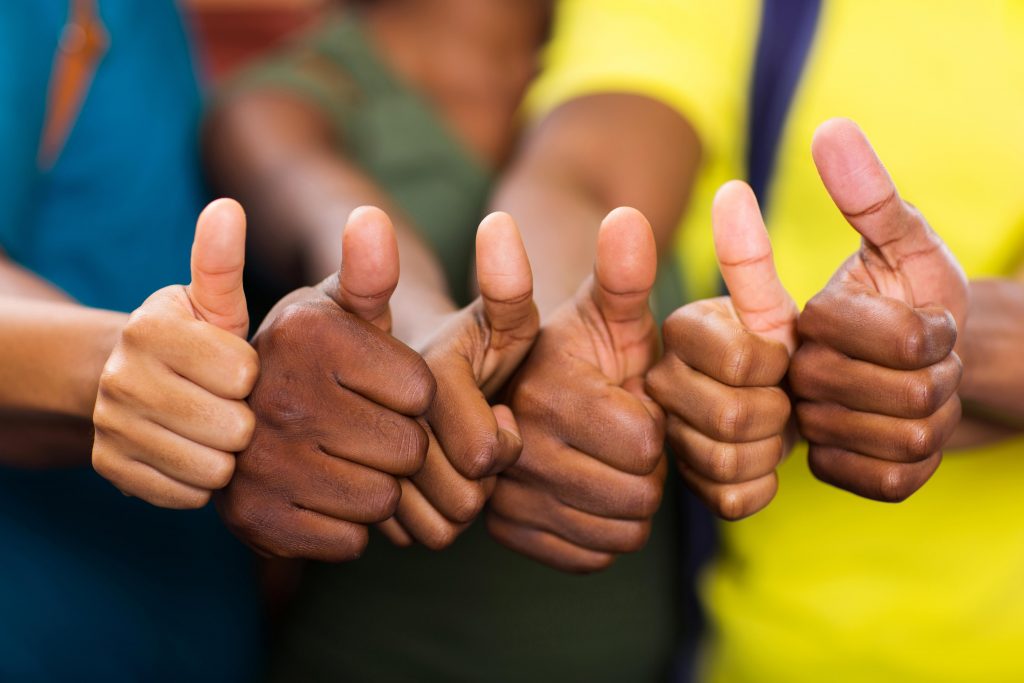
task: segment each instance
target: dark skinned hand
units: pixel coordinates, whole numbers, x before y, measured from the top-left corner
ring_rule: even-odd
[[[395,517],[379,527],[398,546],[417,541],[433,549],[445,548],[477,517],[494,488],[497,475],[515,462],[523,446],[516,423],[508,406],[488,404],[488,398],[501,388],[529,351],[539,329],[539,318],[532,296],[532,272],[516,226],[507,214],[493,213],[480,224],[476,242],[476,269],[480,295],[473,303],[443,319],[426,341],[417,345],[437,382],[437,392],[422,422],[429,438],[426,460],[419,472],[401,482],[402,496]]]
[[[488,507],[487,522],[491,535],[509,548],[563,571],[590,572],[609,566],[618,554],[640,550],[649,536],[653,516],[660,504],[667,467],[663,453],[663,416],[657,405],[644,393],[643,376],[653,362],[657,351],[657,330],[647,302],[656,272],[656,248],[651,228],[643,216],[633,209],[616,209],[604,221],[598,235],[595,274],[546,322],[531,352],[510,385],[510,403],[522,433],[523,449],[520,459],[499,478]]]
[[[368,526],[392,517],[402,494],[399,479],[417,472],[423,464],[429,439],[416,418],[426,413],[436,388],[431,373],[419,355],[390,336],[389,299],[398,282],[398,248],[390,224],[379,210],[363,207],[352,212],[343,235],[343,258],[339,273],[315,287],[297,290],[277,304],[252,340],[260,356],[261,373],[249,401],[258,421],[249,447],[239,454],[234,478],[218,499],[218,508],[229,529],[259,552],[267,555],[335,561],[353,560],[364,551],[368,538]]]
[[[712,222],[719,267],[730,296],[695,302],[676,310],[663,324],[665,355],[647,375],[647,389],[667,413],[667,434],[684,481],[717,515],[730,520],[740,519],[765,507],[775,495],[778,484],[775,469],[794,441],[790,425],[791,403],[781,385],[796,343],[797,306],[782,285],[775,269],[770,242],[753,191],[743,182],[733,181],[720,188],[713,205]]]
[[[954,346],[965,321],[968,301],[966,277],[954,258],[917,209],[901,199],[893,182],[863,133],[852,121],[837,119],[823,123],[816,133],[811,150],[823,183],[840,211],[863,238],[861,248],[843,264],[825,288],[808,303],[797,324],[802,344],[793,359],[789,379],[797,400],[796,413],[800,430],[810,443],[809,466],[820,480],[868,498],[885,501],[901,501],[920,488],[939,466],[943,446],[960,421],[961,409],[957,391],[963,370]]]

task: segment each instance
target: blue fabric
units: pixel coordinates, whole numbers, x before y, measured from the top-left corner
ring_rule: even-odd
[[[42,275],[88,305],[129,311],[165,284],[187,281],[189,249],[195,219],[202,201],[195,133],[200,101],[185,37],[172,0],[99,0],[100,12],[112,40],[63,153],[51,170],[39,172],[36,161],[52,57],[68,10],[68,0],[5,0],[0,3],[0,187],[0,243],[13,259]],[[212,508],[191,512],[161,510],[123,496],[89,469],[29,473],[0,467],[0,681],[249,681],[257,677],[261,631],[253,563],[246,550],[224,530]]]
[[[776,151],[786,117],[815,34],[821,0],[764,0],[753,75],[751,83],[747,160],[748,180],[764,211],[767,201],[767,191],[773,169]]]
[[[196,129],[201,103],[180,21],[171,1],[100,0],[100,12],[110,37],[110,48],[101,62],[78,119],[54,168],[41,173],[35,165],[52,58],[67,14],[68,0],[7,0],[0,9],[0,127],[3,143],[12,143],[16,155],[0,160],[0,243],[11,258],[58,285],[84,304],[126,311],[134,309],[155,289],[177,282],[187,282],[189,249],[195,220],[204,198],[200,180]]]

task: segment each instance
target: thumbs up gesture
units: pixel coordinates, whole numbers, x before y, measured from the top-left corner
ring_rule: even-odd
[[[512,381],[509,400],[521,432],[524,447],[518,461],[499,477],[488,508],[487,523],[491,535],[510,548],[553,567],[572,572],[590,572],[609,566],[618,554],[640,550],[650,533],[652,518],[660,503],[667,468],[663,456],[663,417],[660,408],[644,393],[643,376],[654,360],[657,348],[656,328],[648,303],[656,272],[656,246],[650,226],[638,211],[622,208],[610,213],[599,231],[594,275],[547,321],[524,364]]]
[[[132,314],[106,364],[99,385],[94,415],[95,437],[92,458],[95,469],[126,494],[137,496],[163,508],[197,508],[206,505],[213,491],[226,486],[235,469],[235,453],[248,445],[254,426],[253,414],[244,401],[255,383],[259,368],[257,354],[246,341],[248,317],[242,284],[245,244],[245,216],[239,204],[226,198],[210,204],[198,219],[192,253],[192,284],[165,287],[152,295]]]
[[[810,443],[809,465],[817,478],[870,499],[901,501],[922,486],[940,464],[942,448],[960,420],[960,403],[957,395],[962,364],[955,351],[958,330],[962,332],[967,310],[967,278],[950,252],[916,209],[901,199],[895,185],[860,129],[849,120],[836,119],[819,126],[812,145],[813,157],[825,187],[848,222],[863,237],[861,248],[842,265],[825,288],[808,303],[798,322],[802,345],[793,358],[790,376],[800,430]]]
[[[680,308],[664,324],[665,355],[647,375],[648,391],[667,412],[667,435],[675,453],[681,475],[693,491],[722,518],[733,520],[748,516],[768,504],[778,488],[775,469],[793,442],[787,431],[791,410],[790,399],[780,386],[796,343],[797,306],[781,284],[775,269],[771,246],[754,194],[744,182],[733,181],[724,185],[714,199],[712,221],[719,267],[730,296],[696,302]]]
[[[337,562],[358,558],[368,543],[368,526],[392,517],[402,494],[399,480],[420,470],[427,450],[427,435],[417,420],[431,404],[436,384],[421,356],[390,336],[389,299],[399,280],[398,246],[390,223],[380,210],[363,207],[352,212],[342,236],[343,253],[340,271],[313,288],[301,288],[275,305],[253,340],[261,360],[261,374],[249,400],[258,422],[250,445],[239,454],[236,475],[217,501],[222,520],[238,536],[262,554]]]
[[[427,340],[416,344],[437,382],[436,396],[422,422],[430,439],[423,469],[402,482],[402,496],[395,517],[380,528],[394,542],[403,546],[415,540],[435,550],[450,545],[479,513],[494,488],[496,476],[516,461],[523,446],[516,421],[507,405],[489,405],[488,400],[504,384],[528,352],[538,332],[539,318],[532,296],[532,271],[516,226],[509,215],[497,212],[485,218],[478,229],[476,245],[476,270],[480,296],[475,302],[447,317]]]

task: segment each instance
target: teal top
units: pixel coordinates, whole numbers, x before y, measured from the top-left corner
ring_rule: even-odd
[[[0,8],[0,245],[12,259],[55,283],[86,305],[128,311],[161,286],[187,281],[190,245],[195,219],[204,199],[199,176],[195,133],[200,101],[186,40],[173,0],[99,0],[99,12],[110,41],[63,151],[49,170],[36,165],[51,67],[69,8],[69,0],[5,0]],[[212,509],[188,512],[157,509],[137,499],[126,498],[89,468],[25,472],[0,466],[0,681],[251,681],[260,667],[260,618],[253,568],[248,552],[224,530]]]

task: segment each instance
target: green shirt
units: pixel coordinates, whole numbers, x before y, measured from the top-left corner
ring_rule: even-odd
[[[646,550],[620,559],[607,571],[584,577],[563,574],[515,554],[491,540],[479,520],[449,549],[436,553],[421,547],[399,549],[375,534],[363,559],[343,565],[309,564],[273,655],[272,680],[443,681],[643,681],[664,678],[677,644],[678,613],[675,512],[673,499],[667,499]],[[395,76],[375,54],[357,17],[337,16],[289,50],[244,75],[234,88],[280,87],[315,101],[333,120],[346,155],[385,189],[439,255],[456,298],[465,301],[476,226],[484,210],[492,175],[456,139],[421,96]]]

